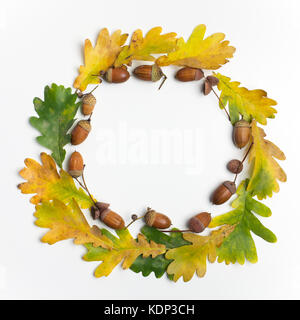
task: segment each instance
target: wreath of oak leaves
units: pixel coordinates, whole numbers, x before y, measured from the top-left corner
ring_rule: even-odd
[[[81,102],[77,102],[77,95],[69,88],[53,84],[44,88],[44,101],[36,97],[33,102],[38,117],[30,117],[30,123],[42,134],[36,139],[42,146],[51,150],[52,154],[41,153],[41,163],[29,158],[25,159],[25,167],[20,172],[21,177],[27,180],[18,186],[22,193],[35,195],[29,200],[35,207],[36,226],[51,229],[42,237],[41,241],[50,244],[67,239],[74,239],[74,243],[84,245],[87,250],[83,260],[101,262],[95,271],[95,277],[108,276],[118,264],[122,262],[122,267],[147,276],[153,271],[157,279],[166,273],[169,279],[176,281],[182,276],[184,281],[189,281],[195,273],[202,278],[206,272],[206,261],[244,264],[245,258],[252,263],[257,262],[257,252],[251,232],[269,242],[276,242],[276,236],[260,222],[257,216],[266,217],[271,216],[271,211],[266,205],[253,198],[264,199],[279,191],[278,181],[286,182],[286,175],[275,159],[285,160],[284,154],[276,145],[265,139],[266,134],[259,125],[267,125],[267,118],[274,118],[277,111],[273,107],[277,102],[267,97],[267,92],[260,90],[248,90],[235,81],[219,73],[213,73],[219,80],[218,88],[220,92],[220,109],[228,106],[232,125],[241,118],[251,122],[252,137],[250,143],[254,143],[249,155],[250,171],[249,178],[241,182],[237,191],[237,196],[231,205],[233,210],[215,217],[210,223],[209,228],[219,227],[206,236],[201,236],[191,233],[172,233],[168,235],[148,226],[144,226],[135,240],[127,229],[118,230],[115,235],[105,229],[89,225],[81,209],[89,209],[93,203],[84,190],[76,186],[71,176],[62,168],[66,153],[64,146],[70,142],[70,130]],[[131,65],[133,60],[153,61],[160,66],[176,65],[212,70],[218,69],[232,57],[235,50],[225,39],[224,33],[217,33],[205,38],[206,25],[199,25],[193,31],[190,37],[186,42],[174,33],[161,34],[162,27],[154,27],[144,36],[140,29],[134,32],[129,45],[124,45],[129,35],[117,30],[110,35],[106,28],[100,31],[94,48],[89,40],[85,40],[84,51],[84,65],[79,67],[79,72],[73,87],[84,92],[88,85],[101,82],[100,78],[93,76],[113,66]],[[152,54],[162,54],[157,59]],[[56,166],[60,167],[59,173]]]

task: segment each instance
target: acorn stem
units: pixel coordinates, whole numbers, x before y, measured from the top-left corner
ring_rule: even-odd
[[[238,167],[237,170],[238,171],[240,167],[246,159],[253,145],[253,142],[252,142],[245,155],[241,161],[241,162]],[[235,183],[236,180],[239,173],[236,173],[235,177],[233,182]]]
[[[165,75],[163,75],[164,78],[161,83],[158,89],[159,90],[160,90],[162,86],[167,79],[167,76]]]
[[[93,90],[88,93],[89,94],[90,94],[96,90],[99,86],[98,84],[96,87],[92,89]]]
[[[223,108],[227,115],[230,122],[231,122],[231,118],[223,103],[220,98],[216,92],[213,88],[213,86],[211,86],[211,88],[213,92],[218,99]]]
[[[85,187],[79,180],[77,177],[74,177],[74,178],[83,189],[87,191]]]
[[[133,220],[124,228],[126,229],[137,220],[144,218],[144,215],[135,219],[131,219]]]
[[[83,96],[82,92],[80,92],[82,91],[77,89],[76,88],[75,93],[78,97],[78,98],[82,98]]]

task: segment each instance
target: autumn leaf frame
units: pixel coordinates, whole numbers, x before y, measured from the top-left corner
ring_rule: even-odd
[[[153,273],[157,279],[165,275],[174,282],[181,278],[186,282],[191,280],[195,274],[202,278],[207,272],[207,261],[230,264],[236,262],[243,264],[247,261],[256,264],[258,257],[252,233],[271,243],[277,241],[275,234],[261,223],[257,216],[265,218],[271,216],[271,210],[261,200],[279,191],[278,181],[285,182],[287,178],[285,173],[276,160],[285,160],[285,154],[273,143],[265,139],[266,133],[260,125],[267,125],[267,119],[274,119],[277,111],[274,107],[277,103],[268,97],[266,91],[259,89],[249,90],[227,76],[214,72],[212,74],[218,81],[217,87],[220,92],[218,99],[220,109],[228,109],[228,116],[232,126],[242,118],[251,125],[251,138],[248,145],[246,156],[250,164],[250,176],[239,183],[231,211],[214,217],[208,227],[212,230],[204,236],[189,232],[183,233],[174,228],[167,234],[155,228],[145,225],[135,239],[126,227],[113,233],[96,225],[90,226],[82,210],[91,208],[96,200],[82,185],[77,186],[76,182],[63,167],[66,154],[64,146],[71,142],[70,131],[81,103],[77,101],[79,92],[84,92],[90,84],[101,84],[101,75],[110,68],[130,67],[135,60],[147,61],[159,67],[172,65],[209,70],[217,70],[231,59],[235,51],[234,47],[230,46],[223,33],[215,33],[205,38],[206,26],[202,24],[196,26],[188,40],[181,39],[173,32],[162,34],[162,27],[154,27],[144,35],[141,29],[134,30],[129,44],[125,44],[129,36],[117,30],[110,34],[106,27],[100,31],[95,46],[87,39],[84,44],[84,65],[80,66],[78,75],[73,84],[75,90],[54,84],[45,87],[43,99],[36,97],[33,102],[38,117],[30,117],[30,124],[41,133],[36,142],[52,151],[51,155],[41,152],[41,163],[30,158],[25,158],[25,166],[20,172],[20,176],[26,181],[17,185],[22,193],[33,195],[29,202],[35,205],[35,225],[48,229],[40,241],[51,245],[61,240],[72,239],[76,245],[84,245],[86,249],[84,261],[100,261],[95,271],[95,277],[109,276],[117,265],[121,264],[123,269],[129,269],[146,277]]]

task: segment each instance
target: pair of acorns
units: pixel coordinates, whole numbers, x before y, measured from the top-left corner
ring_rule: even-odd
[[[157,211],[150,209],[152,208],[147,208],[147,211],[144,217],[147,225],[159,229],[165,229],[170,227],[171,225],[171,220],[165,215],[161,213],[155,212]],[[188,231],[196,233],[200,233],[205,230],[205,229],[209,224],[211,221],[211,214],[207,212],[201,212],[193,217],[189,220],[188,225],[189,229],[187,230],[183,230],[188,232]],[[178,230],[178,232],[182,231],[182,230]]]
[[[87,120],[82,120],[78,121],[78,122],[74,128],[71,133],[71,143],[74,145],[78,145],[82,143],[87,137],[89,134],[91,130],[91,120],[90,118]],[[82,99],[82,104],[81,108],[83,115],[87,116],[92,114],[95,106],[96,104],[96,99],[92,93],[93,89],[91,92],[86,94],[78,93],[78,97]]]

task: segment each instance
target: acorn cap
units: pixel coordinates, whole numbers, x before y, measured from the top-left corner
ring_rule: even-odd
[[[99,209],[97,210],[101,210],[99,211],[101,212],[106,209],[110,206],[110,204],[102,202],[96,202],[95,206]]]
[[[207,76],[206,78],[209,82],[211,85],[211,86],[215,86],[218,85],[219,81],[220,80],[216,77],[212,76]]]
[[[85,130],[89,132],[90,132],[91,128],[91,125],[89,120],[80,120],[78,123],[78,125],[84,129]]]
[[[161,79],[162,76],[164,75],[161,69],[157,64],[153,64],[152,66],[151,81],[155,82]]]
[[[99,218],[100,217],[100,213],[99,209],[95,206],[92,206],[91,209],[91,213],[94,220]]]
[[[244,120],[238,120],[240,121],[236,122],[234,126],[236,127],[234,128],[241,127],[246,127],[250,128],[251,127],[249,122],[248,122]]]
[[[205,80],[203,86],[203,91],[204,95],[208,95],[211,91],[212,90],[212,86],[208,80]]]
[[[234,159],[232,160],[230,160],[227,164],[227,169],[231,172],[235,174],[239,174],[243,169],[243,164],[240,160]]]
[[[226,181],[222,184],[231,192],[229,193],[234,194],[236,191],[236,186],[234,182],[230,181]]]
[[[89,94],[83,96],[82,101],[83,104],[86,104],[94,106],[96,103],[96,99],[93,94],[89,93]]]
[[[145,218],[145,221],[148,226],[152,226],[154,222],[156,214],[156,211],[154,210],[148,209],[146,214],[145,215],[144,220]]]

